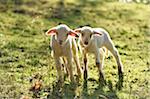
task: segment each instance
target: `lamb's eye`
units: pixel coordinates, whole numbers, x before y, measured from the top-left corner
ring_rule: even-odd
[[[82,36],[84,36],[84,33],[81,33]]]
[[[90,39],[92,36],[92,34],[90,34]]]

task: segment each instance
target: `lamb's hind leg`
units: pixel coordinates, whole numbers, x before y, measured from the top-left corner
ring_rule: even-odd
[[[107,41],[106,47],[113,55],[114,56],[118,66],[118,72],[119,76],[122,75],[123,75],[123,66],[119,55],[118,50],[117,50],[112,42],[113,41],[109,41],[108,43]]]
[[[67,64],[69,72],[70,79],[73,83],[74,81],[73,73],[72,64],[72,57],[67,57]]]
[[[62,64],[64,68],[64,71],[68,77],[69,73],[67,66],[67,59],[66,61],[65,57],[62,57],[63,64]]]
[[[81,77],[82,71],[82,69],[81,69],[78,56],[76,56],[78,55],[74,56],[74,60],[77,67],[77,72],[79,77]]]
[[[79,60],[78,51],[77,46],[74,40],[73,47],[73,51],[72,49],[73,53],[73,56],[77,69],[78,76],[81,77],[82,73],[82,71]]]
[[[105,49],[101,48],[100,49],[100,59],[102,67],[103,69],[104,65],[105,54],[106,55]]]
[[[99,74],[99,81],[105,82],[103,81],[105,81],[104,77],[103,68],[103,64],[102,60],[103,56],[101,52],[100,54],[101,50],[97,50],[96,54],[95,52],[96,64],[97,68],[98,66]],[[101,55],[102,55],[102,56],[101,57]]]

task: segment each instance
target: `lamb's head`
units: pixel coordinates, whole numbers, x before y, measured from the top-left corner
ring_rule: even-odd
[[[62,45],[64,41],[65,42],[67,40],[68,36],[71,36],[78,37],[78,34],[67,26],[68,25],[62,24],[59,25],[50,29],[46,32],[46,35],[56,35],[57,41],[58,41],[60,45]]]
[[[81,34],[80,37],[81,43],[85,45],[88,45],[90,40],[91,40],[92,35],[95,34],[100,34],[100,35],[102,34],[95,31],[90,27],[88,26],[84,26],[84,27],[76,29],[73,31],[80,33]]]

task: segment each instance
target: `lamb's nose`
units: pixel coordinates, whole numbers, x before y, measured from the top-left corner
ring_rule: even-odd
[[[59,43],[61,46],[63,41],[61,39],[60,41],[59,39]]]
[[[88,45],[88,42],[86,41],[83,43],[86,45]]]

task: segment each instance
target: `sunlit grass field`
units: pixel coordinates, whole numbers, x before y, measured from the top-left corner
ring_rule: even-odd
[[[150,51],[150,6],[148,5],[131,3],[107,2],[82,0],[85,2],[77,0],[67,0],[62,3],[56,0],[51,1],[45,0],[21,0],[14,3],[15,2],[0,3],[0,99],[18,99],[23,96],[26,96],[30,98],[61,99],[130,99],[149,99],[150,97]],[[50,37],[45,36],[45,31],[50,28],[56,26],[59,22],[69,25],[72,29],[76,28],[81,25],[89,24],[93,27],[100,27],[104,28],[109,32],[112,39],[114,43],[120,54],[121,59],[124,66],[124,76],[123,85],[120,91],[117,86],[119,81],[118,78],[117,65],[114,59],[111,54],[105,59],[104,68],[105,76],[107,83],[105,86],[100,86],[98,80],[98,71],[95,65],[94,57],[91,55],[88,57],[89,61],[89,79],[86,86],[83,79],[80,79],[79,82],[73,85],[69,81],[66,77],[64,84],[60,87],[56,82],[57,75],[54,60],[51,56],[51,49],[49,46]],[[35,80],[40,80],[42,85],[40,90],[38,92],[34,92],[30,90],[31,86],[37,81]],[[81,66],[83,67],[82,55],[79,52]],[[74,68],[76,69],[73,63]]]

